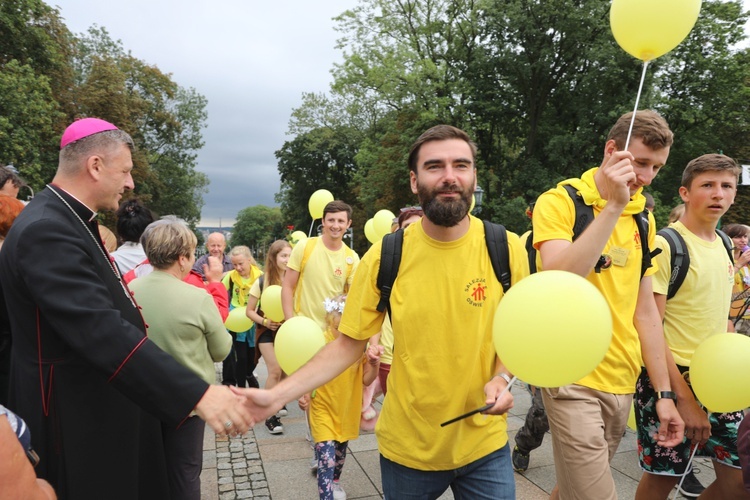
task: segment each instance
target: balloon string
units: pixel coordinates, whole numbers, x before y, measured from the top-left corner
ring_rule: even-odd
[[[314,218],[311,222],[311,225],[308,233],[308,237],[311,237],[312,233],[313,226],[315,221],[315,219]]]
[[[644,61],[643,67],[642,74],[637,95],[635,105],[632,116],[628,132],[625,146],[624,150],[627,151],[628,149],[633,127],[635,118],[637,112],[646,74],[648,63],[648,61]]]
[[[517,377],[513,376],[508,384],[505,389],[504,388],[495,400],[499,400],[506,392],[510,391],[511,388],[513,384],[517,381]]]
[[[676,499],[678,493],[690,469],[691,463],[698,449],[698,443],[694,447],[689,460],[687,463],[685,471],[681,477],[680,481],[674,493],[672,500]]]

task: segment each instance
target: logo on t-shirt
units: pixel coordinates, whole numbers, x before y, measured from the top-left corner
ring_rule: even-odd
[[[336,267],[334,270],[334,276],[338,278],[339,278],[343,275],[343,271],[341,267]]]
[[[475,278],[468,283],[464,291],[466,295],[466,302],[471,305],[477,307],[482,307],[487,297],[487,289],[486,280],[483,278]]]

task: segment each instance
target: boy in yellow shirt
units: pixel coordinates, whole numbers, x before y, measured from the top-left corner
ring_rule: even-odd
[[[695,456],[707,456],[713,458],[717,479],[702,493],[708,498],[750,498],[743,485],[737,446],[738,427],[743,417],[742,411],[708,415],[697,400],[683,374],[687,375],[693,353],[698,345],[710,335],[733,330],[728,318],[734,277],[732,261],[716,230],[719,219],[734,202],[740,168],[732,158],[717,154],[707,154],[691,161],[684,170],[679,192],[686,208],[681,218],[669,226],[683,238],[690,262],[685,280],[675,294],[668,299],[670,279],[672,272],[670,246],[662,235],[656,237],[656,247],[662,250],[656,257],[658,269],[653,279],[653,290],[657,307],[664,321],[664,333],[669,350],[667,355],[671,386],[676,394],[678,409],[685,422],[685,440],[671,450],[664,450],[652,437],[652,431],[658,420],[654,412],[655,391],[647,372],[643,370],[638,380],[635,401],[640,463],[644,471],[636,493],[636,500],[665,500],[686,470],[693,446],[700,446]]]

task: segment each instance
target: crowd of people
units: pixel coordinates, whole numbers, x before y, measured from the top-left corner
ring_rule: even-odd
[[[699,156],[685,167],[678,193],[683,203],[672,212],[668,227],[657,231],[651,196],[644,191],[667,162],[674,137],[665,119],[651,110],[620,116],[603,144],[601,164],[544,192],[533,204],[532,231],[521,237],[500,227],[500,240],[487,238],[488,227],[469,213],[477,183],[476,146],[464,131],[444,124],[429,129],[416,140],[408,154],[409,181],[420,206],[402,208],[390,234],[361,257],[343,241],[352,221],[352,207],[338,199],[324,206],[320,235],[291,244],[284,239],[271,243],[262,267],[245,245],[228,248],[223,233],[208,235],[205,255],[196,260],[197,238],[185,222],[173,216],[157,217],[136,198],[121,199],[133,186],[132,138],[113,124],[93,117],[73,122],[61,136],[59,168],[52,182],[26,205],[15,198],[25,183],[15,172],[0,167],[0,282],[3,304],[0,327],[0,433],[5,437],[30,431],[31,438],[1,451],[14,467],[0,465],[0,493],[34,498],[199,499],[203,436],[207,424],[218,435],[239,436],[262,422],[271,434],[282,434],[286,405],[296,400],[306,414],[312,446],[310,468],[316,472],[320,499],[346,499],[342,478],[349,441],[359,436],[363,389],[378,379],[385,398],[376,428],[384,498],[437,498],[450,488],[456,498],[515,499],[514,471],[525,472],[533,449],[550,433],[557,483],[550,498],[617,499],[610,463],[634,410],[642,475],[636,499],[665,499],[679,482],[684,494],[698,496],[704,489],[690,473],[693,455],[712,457],[717,478],[701,493],[707,498],[750,498],[749,430],[743,412],[708,413],[691,389],[688,366],[699,343],[718,332],[750,333],[750,226],[719,223],[735,199],[740,168],[733,159],[716,153]],[[492,342],[494,312],[508,289],[533,272],[563,270],[583,276],[604,295],[613,319],[612,342],[601,363],[586,377],[559,388],[531,388],[534,404],[511,446],[506,414],[513,405],[510,373]],[[300,315],[313,319],[324,334],[326,346],[294,374],[284,374],[274,351],[275,335],[284,322]],[[282,321],[271,320],[263,313],[262,293],[271,285],[281,286]],[[675,238],[690,258],[685,280],[674,286]],[[96,215],[116,211],[116,238],[110,245]],[[223,321],[237,308],[251,321],[244,332],[228,330]],[[269,374],[262,390],[253,370],[262,358]],[[397,253],[393,282],[385,283],[382,268]],[[35,470],[13,458],[22,453],[39,459]],[[578,207],[586,205],[593,215],[582,224]],[[482,413],[454,419],[481,406]],[[214,363],[223,364],[218,382]]]

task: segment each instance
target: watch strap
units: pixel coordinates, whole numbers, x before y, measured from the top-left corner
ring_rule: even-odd
[[[656,399],[657,401],[663,399],[670,399],[674,401],[676,404],[677,400],[677,397],[674,391],[660,391],[656,393]]]

